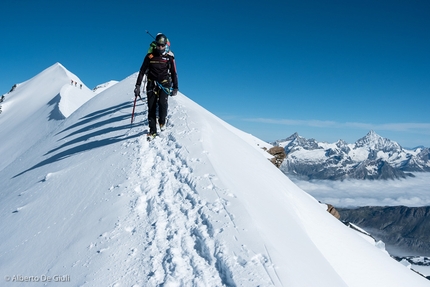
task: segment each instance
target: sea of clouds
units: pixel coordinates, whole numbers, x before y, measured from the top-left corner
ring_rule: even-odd
[[[426,206],[430,206],[430,173],[414,173],[415,177],[397,180],[347,180],[341,181],[319,180],[304,181],[290,177],[290,179],[300,187],[318,200],[322,202],[331,204],[337,207],[381,206],[395,206],[402,205],[411,207]]]

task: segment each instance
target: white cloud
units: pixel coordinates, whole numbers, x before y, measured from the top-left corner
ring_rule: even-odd
[[[244,120],[248,121],[271,124],[294,126],[322,127],[331,128],[353,128],[367,130],[378,130],[391,131],[400,132],[398,131],[407,132],[411,132],[425,134],[427,135],[430,134],[430,123],[397,123],[375,124],[371,123],[349,122],[324,121],[320,120],[304,120],[282,119],[260,118],[249,118]]]
[[[338,207],[361,206],[393,206],[397,205],[414,206],[426,206],[430,205],[430,173],[415,173],[416,177],[399,180],[354,180],[336,181],[322,180],[304,181],[291,178],[298,186],[322,202],[331,204]]]

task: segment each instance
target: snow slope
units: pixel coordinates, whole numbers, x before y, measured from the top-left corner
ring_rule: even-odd
[[[3,111],[0,115],[0,140],[1,138],[0,153],[2,156],[0,163],[0,170],[4,169],[7,165],[17,158],[26,150],[45,137],[65,118],[66,118],[84,103],[96,95],[83,84],[81,89],[79,85],[82,83],[77,76],[67,70],[60,63],[56,63],[26,82],[17,85],[15,90],[5,95],[5,100],[2,104]],[[71,85],[71,80],[78,82],[78,86]]]
[[[169,99],[169,127],[160,137],[149,143],[143,138],[147,128],[145,103],[138,101],[136,124],[130,125],[134,85],[138,74],[134,74],[98,94],[56,125],[49,126],[39,140],[31,142],[26,150],[9,144],[9,152],[19,154],[0,173],[1,190],[0,209],[0,274],[2,279],[14,281],[43,281],[48,286],[57,286],[59,280],[64,281],[61,286],[336,286],[429,286],[429,281],[412,272],[327,213],[315,199],[300,189],[267,160],[268,154],[261,148],[268,144],[227,124],[182,94]],[[19,130],[7,128],[16,135],[31,134],[47,123],[31,114]],[[23,100],[31,96],[34,88],[21,89]],[[0,134],[12,120],[1,119]]]

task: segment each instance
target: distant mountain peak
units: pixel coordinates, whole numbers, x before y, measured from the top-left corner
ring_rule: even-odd
[[[345,141],[341,139],[339,139],[336,143],[337,146],[345,146],[349,144]]]
[[[285,151],[288,152],[295,147],[301,147],[308,150],[317,149],[319,149],[318,143],[313,138],[311,139],[307,139],[301,136],[296,132],[284,140],[277,141],[272,144],[279,146],[284,147]]]
[[[366,134],[367,135],[360,139],[365,139],[374,141],[377,140],[375,141],[382,139],[382,137],[373,130],[371,130]]]
[[[300,137],[298,133],[296,132],[294,133],[290,136],[286,139],[288,140],[292,140]]]
[[[367,135],[360,139],[355,143],[356,148],[358,148],[362,147],[374,150],[378,150],[387,151],[400,149],[401,150],[402,148],[398,143],[389,139],[385,138],[384,138],[376,133],[376,132],[372,130],[370,131],[369,131]]]

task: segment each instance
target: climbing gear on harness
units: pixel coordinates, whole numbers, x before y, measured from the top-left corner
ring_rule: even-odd
[[[170,95],[171,93],[171,88],[167,88],[162,85],[157,81],[155,81],[155,82],[159,88],[163,90],[167,95]],[[165,81],[167,81],[166,79]]]

